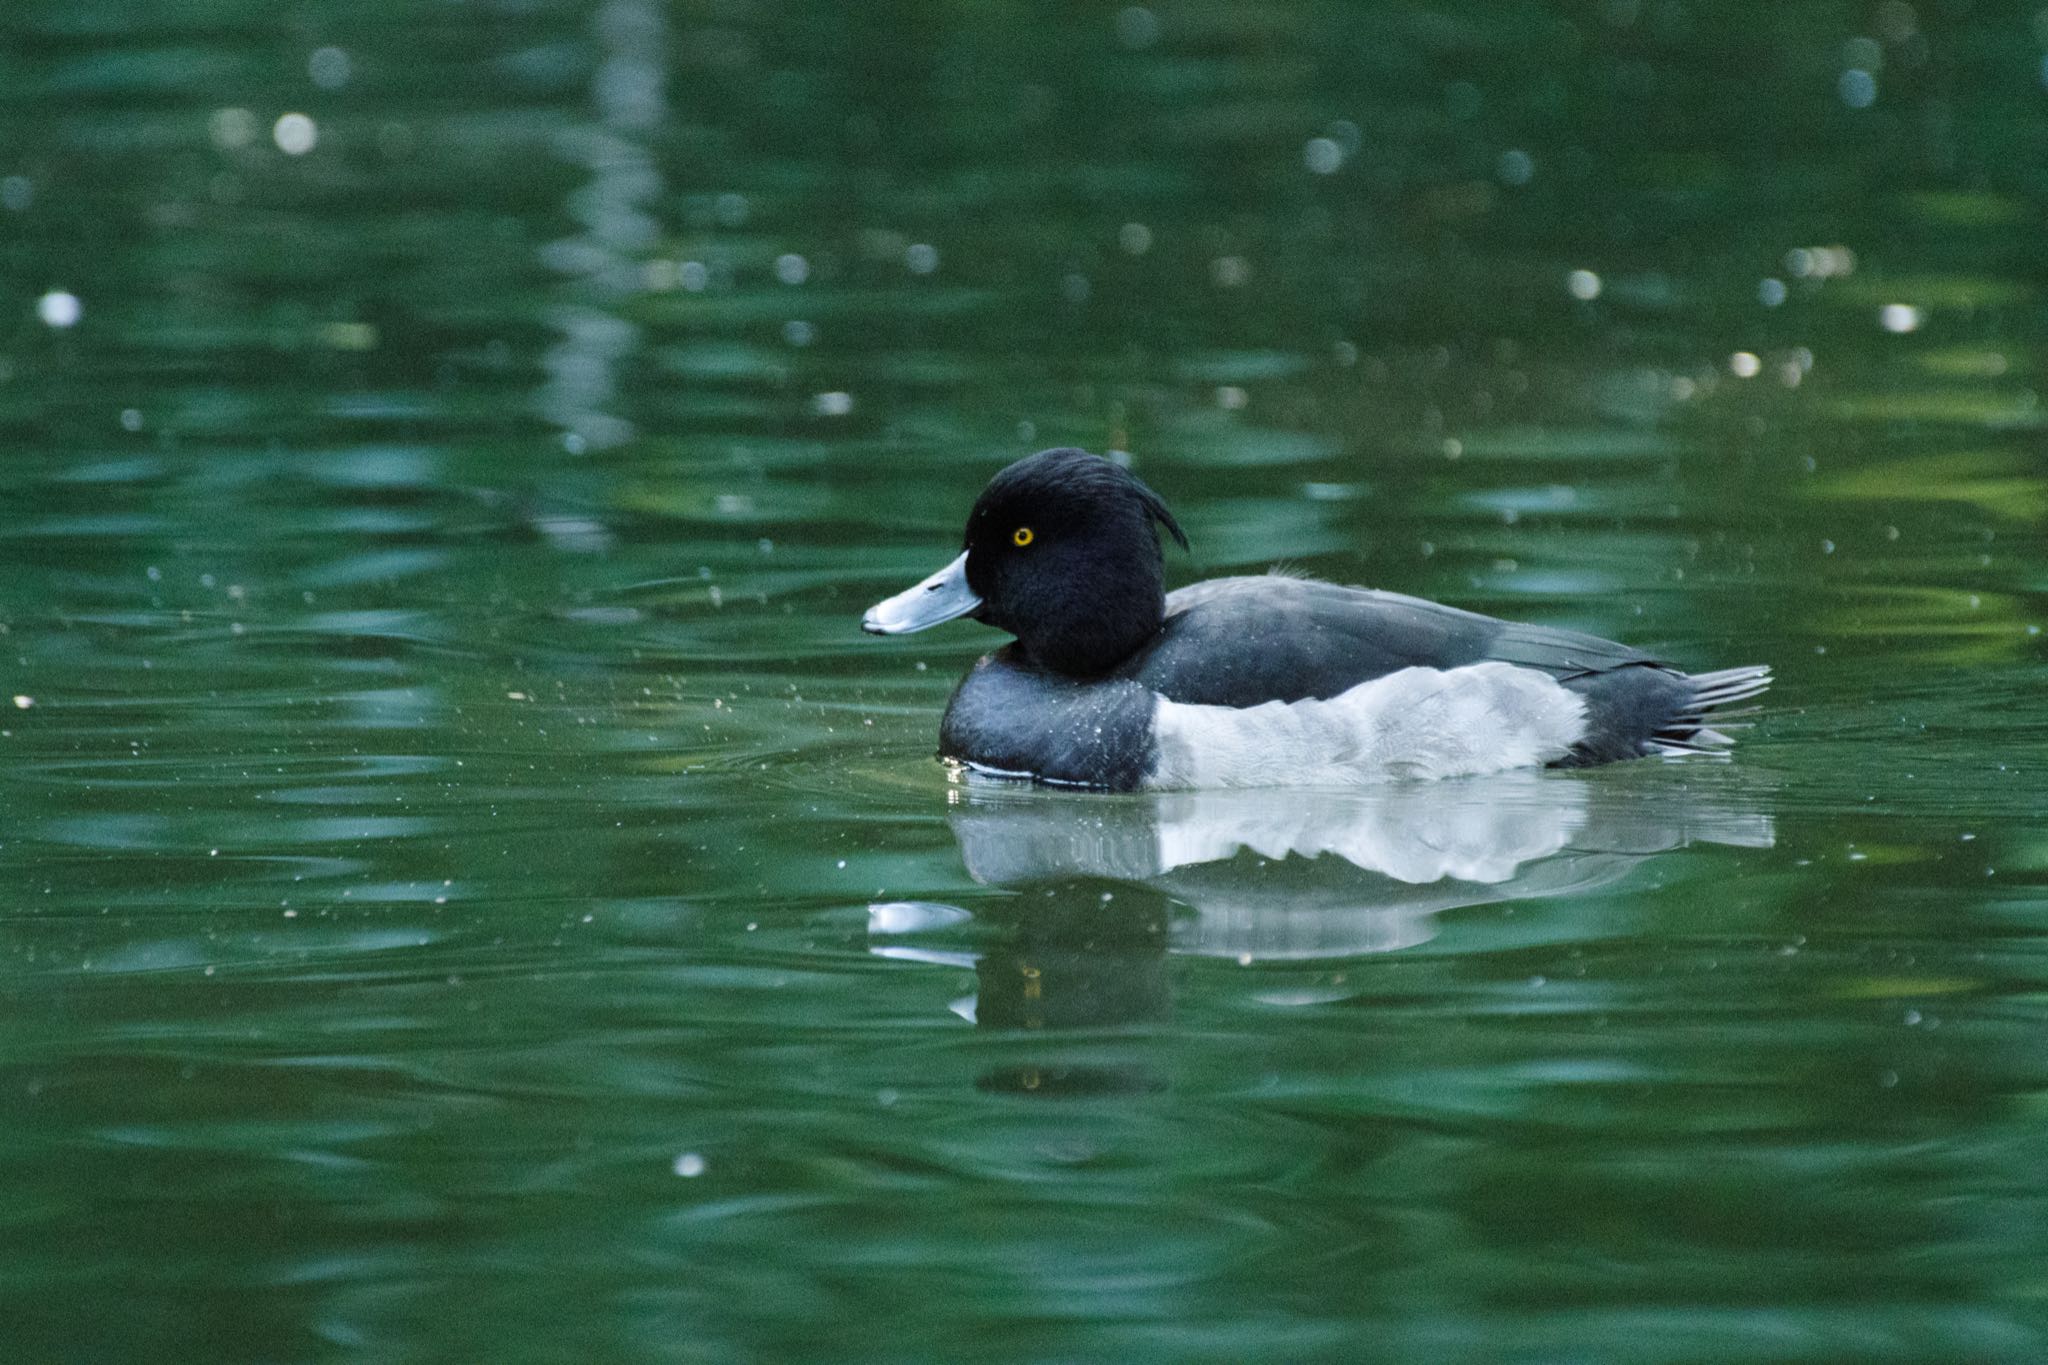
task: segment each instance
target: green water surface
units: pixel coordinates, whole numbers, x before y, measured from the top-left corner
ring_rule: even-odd
[[[1567,4],[960,0],[11,0],[0,26],[0,1347],[6,1361],[2030,1361],[2048,1357],[2048,487],[2041,388],[2048,327],[2048,28],[2026,6],[1590,0]],[[1095,797],[955,782],[932,758],[940,707],[990,630],[865,639],[859,611],[947,560],[974,492],[1006,460],[1058,443],[1125,451],[1191,533],[1173,582],[1275,564],[1628,640],[1694,669],[1769,662],[1779,681],[1734,757],[1361,792]]]

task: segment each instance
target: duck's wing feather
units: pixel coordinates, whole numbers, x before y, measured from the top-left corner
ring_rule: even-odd
[[[1638,650],[1577,632],[1510,622],[1400,594],[1280,576],[1211,579],[1168,595],[1166,625],[1152,643],[1118,672],[1177,702],[1245,707],[1276,700],[1328,699],[1360,684],[1410,666],[1450,668],[1494,660],[1540,670],[1562,679],[1657,661]]]

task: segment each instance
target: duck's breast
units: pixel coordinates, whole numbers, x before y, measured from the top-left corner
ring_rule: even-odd
[[[1141,684],[1125,679],[1073,680],[1033,666],[1013,644],[978,660],[956,689],[941,723],[940,755],[997,773],[1058,783],[1130,790],[1143,786],[1157,761],[1154,719],[1159,697]]]

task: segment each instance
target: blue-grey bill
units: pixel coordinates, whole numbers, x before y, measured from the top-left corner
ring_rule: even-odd
[[[975,612],[982,606],[982,601],[968,585],[966,574],[967,553],[963,553],[947,566],[911,588],[872,606],[863,617],[863,629],[869,633],[889,635],[913,632]]]

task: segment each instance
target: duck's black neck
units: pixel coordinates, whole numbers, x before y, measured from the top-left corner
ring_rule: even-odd
[[[1056,673],[1079,678],[1098,677],[1116,668],[1156,635],[1164,620],[1163,573],[1159,550],[1147,526],[1141,536],[1133,538],[1128,551],[1092,557],[1085,574],[1059,580],[1063,590],[1017,613],[1017,624],[1010,626],[1027,656],[1038,665]]]

